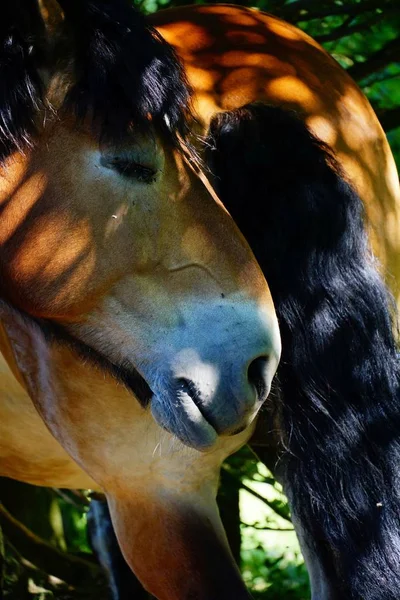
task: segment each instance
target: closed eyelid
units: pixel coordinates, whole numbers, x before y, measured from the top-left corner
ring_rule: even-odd
[[[131,140],[115,145],[110,146],[106,145],[102,145],[100,148],[102,159],[106,163],[111,161],[111,159],[141,164],[157,169],[162,166],[162,159],[163,153],[161,147],[154,141],[143,140],[139,139]]]
[[[158,171],[154,166],[146,165],[141,162],[138,162],[131,157],[129,158],[124,158],[117,156],[112,156],[110,157],[102,157],[101,162],[102,166],[112,170],[124,177],[135,180],[141,183],[151,184],[155,182]]]

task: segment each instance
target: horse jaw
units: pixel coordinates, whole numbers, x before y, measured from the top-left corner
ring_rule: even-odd
[[[107,495],[113,523],[121,549],[128,563],[146,589],[160,600],[183,600],[187,599],[204,600],[245,600],[250,598],[232,557],[220,519],[215,499],[215,486],[208,485],[205,490],[199,491],[191,497],[181,497],[175,491],[165,489],[149,491],[139,495]]]

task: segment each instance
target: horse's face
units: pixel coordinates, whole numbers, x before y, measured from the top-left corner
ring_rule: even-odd
[[[279,356],[279,338],[275,315],[268,289],[250,250],[225,210],[177,151],[167,147],[156,135],[132,137],[118,147],[103,145],[69,119],[47,123],[34,150],[7,159],[1,181],[1,265],[9,299],[57,337],[70,341],[78,350],[121,379],[132,390],[137,399],[94,366],[81,361],[66,346],[44,340],[35,328],[13,331],[8,322],[7,332],[18,344],[18,364],[39,412],[55,437],[83,469],[106,491],[119,541],[129,563],[146,586],[160,598],[188,597],[195,589],[201,598],[215,597],[215,565],[225,586],[217,591],[218,597],[248,597],[232,564],[215,502],[219,467],[226,456],[244,443],[250,434],[249,424],[267,394]],[[138,379],[148,384],[143,396],[138,389]],[[153,416],[136,401],[151,405]],[[231,434],[244,427],[248,429],[228,438],[219,434]],[[159,424],[176,436],[164,433]]]
[[[194,172],[180,147],[189,126],[188,91],[175,55],[125,0],[109,2],[57,0],[64,13],[59,34],[47,44],[53,26],[50,20],[44,26],[41,13],[23,15],[8,2],[0,33],[0,210],[0,252],[1,296],[37,322],[18,316],[3,319],[20,377],[47,426],[72,457],[107,493],[119,540],[129,562],[158,597],[247,597],[243,587],[241,596],[225,587],[232,571],[215,504],[218,470],[224,458],[247,440],[252,419],[267,396],[281,351],[277,323],[268,287],[246,242],[203,178]],[[225,589],[216,588],[216,569]],[[39,3],[52,9],[57,4],[51,0]],[[115,377],[128,388],[116,385]]]
[[[118,367],[121,377],[137,393],[137,372],[150,388],[139,398],[143,403],[151,400],[151,409],[157,421],[187,444],[202,450],[213,445],[218,434],[230,434],[248,425],[267,394],[279,357],[279,338],[275,314],[267,286],[249,249],[230,217],[178,151],[167,146],[155,135],[132,135],[119,145],[99,144],[87,130],[77,129],[75,121],[67,119],[47,122],[35,150],[23,156],[12,156],[5,165],[0,185],[3,210],[1,225],[3,275],[9,283],[9,298],[27,313],[56,324],[82,344],[82,350],[102,359],[111,368]]]

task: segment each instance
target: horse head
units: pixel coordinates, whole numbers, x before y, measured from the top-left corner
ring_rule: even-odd
[[[188,140],[192,124],[189,90],[180,65],[172,50],[127,1],[51,0],[38,4],[24,0],[5,6],[1,34],[0,159],[0,264],[3,301],[15,311],[13,319],[3,320],[10,336],[17,340],[19,364],[27,390],[49,429],[71,456],[107,494],[120,543],[129,562],[158,598],[186,597],[209,568],[210,578],[204,577],[202,598],[223,597],[212,578],[214,549],[225,545],[214,501],[220,462],[249,438],[254,417],[267,396],[279,360],[280,344],[277,321],[268,287],[248,245],[209,186]],[[193,538],[203,531],[203,539],[194,550]],[[185,569],[193,573],[193,582],[186,577]]]

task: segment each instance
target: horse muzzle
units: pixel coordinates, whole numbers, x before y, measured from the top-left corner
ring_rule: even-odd
[[[156,378],[156,385],[151,385],[153,392],[151,410],[156,421],[186,445],[202,452],[212,448],[218,437],[235,435],[249,426],[269,394],[271,383],[279,361],[280,349],[279,335],[270,324],[258,319],[240,319],[240,315],[233,311],[234,317],[230,321],[225,313],[223,320],[207,319],[207,326],[203,317],[197,319],[205,328],[197,339],[197,346],[182,337],[181,347],[170,360],[168,371]],[[170,347],[177,347],[171,343]]]

